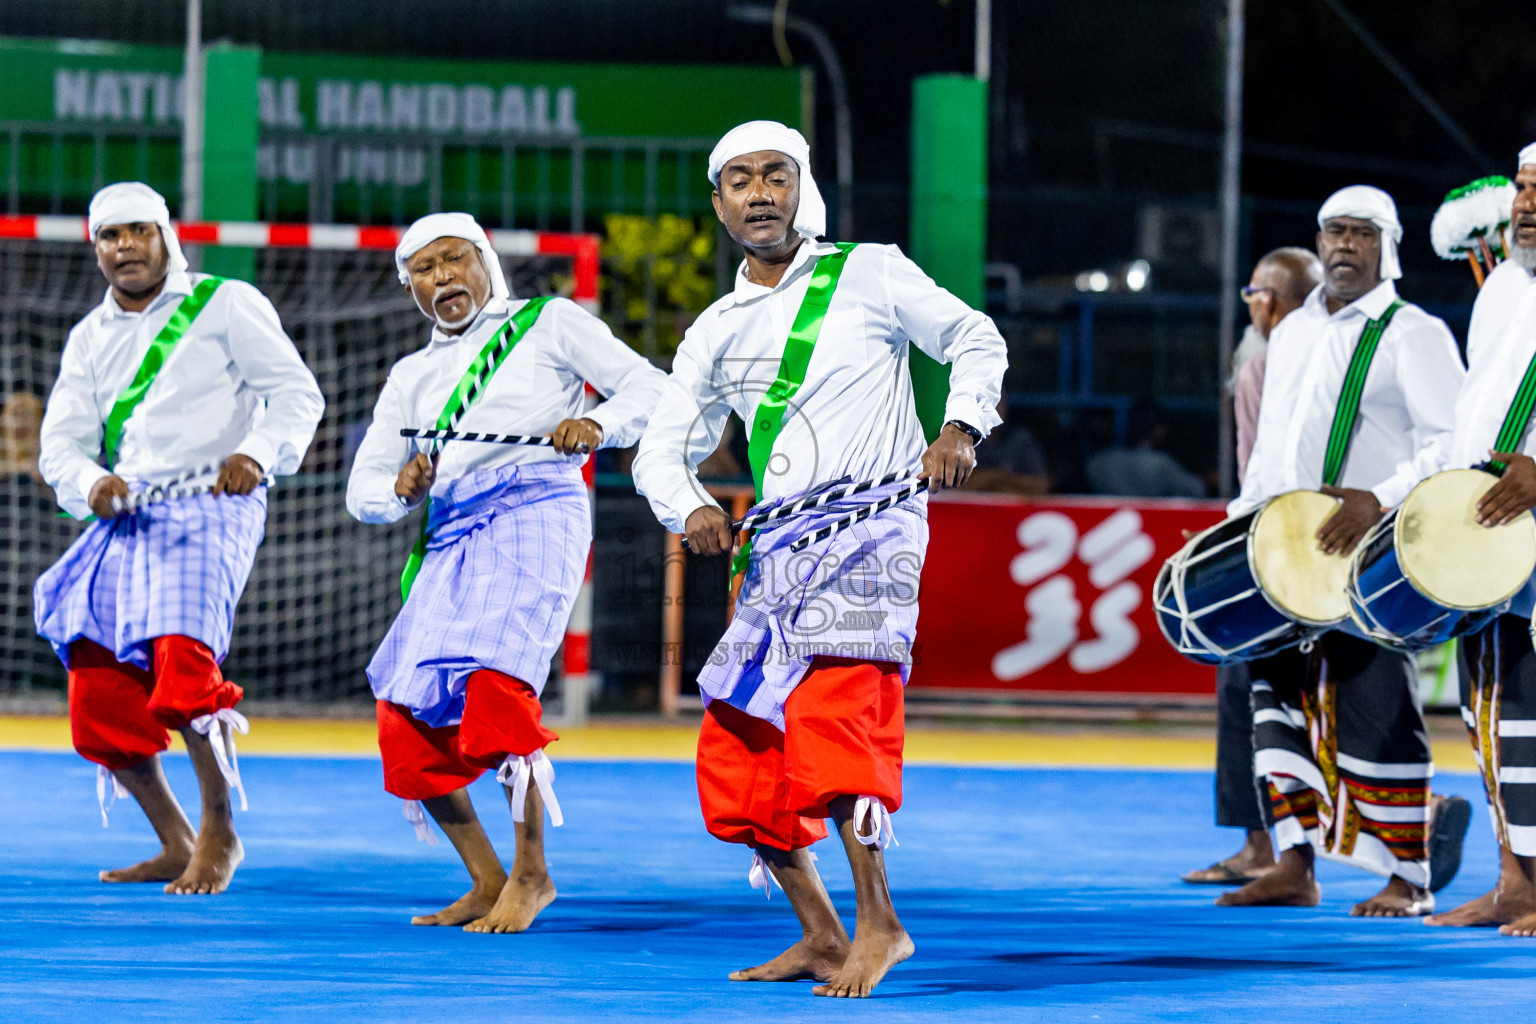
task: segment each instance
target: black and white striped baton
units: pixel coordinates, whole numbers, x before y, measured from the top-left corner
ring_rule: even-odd
[[[144,490],[132,493],[126,498],[113,497],[111,504],[115,514],[134,513],[147,506],[213,492],[217,484],[217,480],[194,485],[190,481],[212,474],[217,474],[222,468],[223,460],[207,463],[184,472],[172,480],[153,485]],[[269,475],[263,478],[263,484],[271,486],[275,479]]]
[[[891,484],[901,480],[905,471],[894,471],[880,478],[868,480],[809,494],[792,502],[788,502],[770,509],[751,514],[730,525],[732,535],[744,529],[756,528],[766,523],[796,514],[807,509],[813,509],[855,494]],[[685,536],[680,544],[686,551],[690,546]]]
[[[913,477],[900,490],[877,501],[869,504],[814,532],[798,539],[790,547],[790,553],[798,553],[810,545],[827,539],[848,528],[929,488],[932,479],[919,480]]]
[[[399,432],[402,437],[436,442],[463,441],[498,444],[536,446],[553,446],[553,440],[551,435],[528,435],[469,432],[445,429],[426,429],[404,428]],[[584,443],[580,443],[575,450],[577,454],[589,454],[590,448]]]

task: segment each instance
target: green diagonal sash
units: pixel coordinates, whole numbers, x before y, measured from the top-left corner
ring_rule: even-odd
[[[105,423],[103,444],[108,466],[115,465],[122,433],[127,421],[142,401],[173,350],[223,282],[224,278],[209,276],[198,283],[189,295],[184,297],[168,321],[151,343],[128,388],[118,397]]]
[[[1498,434],[1493,450],[1499,452],[1516,452],[1530,423],[1532,415],[1536,410],[1536,355],[1528,365]],[[1503,462],[1493,461],[1488,464],[1495,474],[1501,475],[1507,467]]]
[[[804,380],[809,362],[848,255],[858,243],[837,243],[837,251],[819,257],[811,275],[809,284],[788,336],[777,375],[754,411],[749,437],[748,455],[755,486],[756,501],[762,502],[764,480],[774,444],[782,429],[786,410]],[[749,541],[742,545],[732,564],[732,577],[744,570],[750,557],[751,545]]]
[[[1368,373],[1381,338],[1395,314],[1405,303],[1395,299],[1379,318],[1370,320],[1365,327],[1358,342],[1346,373],[1330,431],[1323,469],[1323,485],[1334,486],[1340,477],[1357,424],[1359,407]]]
[[[516,345],[532,326],[546,304],[550,301],[549,297],[538,297],[530,300],[491,336],[460,379],[435,424],[437,430],[453,430],[484,392],[488,382]],[[407,598],[424,559],[429,538],[427,526],[429,518],[431,501],[429,494],[422,508],[420,533],[403,570],[401,580],[402,600]],[[441,442],[432,442],[433,449]]]

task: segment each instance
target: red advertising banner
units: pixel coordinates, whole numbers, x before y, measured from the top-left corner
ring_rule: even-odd
[[[1204,529],[1224,518],[1224,505],[1214,501],[1095,498],[1027,499],[947,494],[929,504],[930,539],[923,574],[917,639],[919,654],[910,682],[913,687],[1105,695],[1210,696],[1214,691],[1214,672],[1177,654],[1162,635],[1153,615],[1153,583],[1164,560],[1184,545],[1183,531]]]

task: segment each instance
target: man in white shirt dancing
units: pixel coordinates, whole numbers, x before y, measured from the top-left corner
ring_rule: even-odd
[[[624,447],[638,440],[664,381],[663,374],[614,336],[600,320],[567,299],[514,300],[486,234],[468,214],[426,216],[408,228],[395,252],[399,279],[434,326],[428,345],[393,366],[354,462],[347,490],[347,509],[363,523],[393,524],[424,503],[422,534],[401,583],[406,602],[367,669],[376,698],[386,789],[407,801],[407,814],[425,835],[419,800],[452,841],[474,880],[471,891],[438,913],[412,919],[419,925],[464,925],[469,932],[523,932],[556,896],[543,856],[543,821],[546,802],[555,825],[562,823],[545,746],[558,738],[541,724],[540,696],[583,578],[591,542],[591,513],[581,469],[585,454],[602,446]],[[488,768],[498,769],[518,829],[510,880],[476,815],[466,787]],[[552,446],[411,441],[400,433],[409,427],[552,436]],[[584,413],[584,381],[612,397]]]
[[[730,520],[697,482],[695,467],[713,451],[733,410],[748,426],[750,459],[760,501],[767,506],[838,483],[920,472],[934,489],[964,483],[974,465],[973,444],[994,426],[1007,349],[991,321],[936,285],[894,246],[823,243],[825,208],[810,174],[808,145],[798,131],[760,120],[733,129],[713,150],[709,167],[717,215],[746,253],[733,292],[710,306],[687,332],[634,465],[636,483],[663,524],[704,555],[732,550]],[[754,848],[753,883],[768,889],[768,871],[787,893],[803,928],[803,938],[769,963],[730,975],[735,980],[817,979],[816,995],[863,997],[915,949],[891,905],[881,854],[901,800],[902,700],[915,635],[918,581],[927,541],[925,495],[919,494],[828,538],[814,535],[857,506],[839,501],[781,519],[756,534],[734,618],[698,683],[708,702],[698,748],[697,778],[706,827],[715,837]],[[818,875],[808,847],[825,836],[827,817],[833,818],[852,867],[858,903],[856,933],[851,943]],[[944,426],[934,445],[925,445],[909,377],[909,344],[953,366]],[[899,489],[894,483],[861,496],[874,501]]]
[[[99,765],[104,822],[107,790],[131,792],[150,819],[163,847],[157,856],[126,869],[101,872],[103,882],[167,881],[166,892],[201,895],[224,891],[244,853],[232,824],[229,783],[240,784],[232,763],[232,731],[245,731],[245,720],[235,710],[243,689],[223,678],[219,665],[228,653],[234,613],[265,529],[265,476],[296,472],[324,409],[323,396],[265,296],[245,282],[189,273],[163,198],[142,183],[123,183],[105,187],[91,201],[88,224],[99,268],[111,286],[101,304],[71,331],[41,429],[40,468],[66,513],[96,520],[34,586],[37,632],[50,641],[68,668],[72,741],[81,754]],[[185,739],[202,791],[202,819],[195,833],[168,786],[159,761],[174,727]],[[117,514],[129,493],[176,479],[211,491]],[[195,470],[215,463],[219,467],[198,480]]]
[[[1501,853],[1500,879],[1492,891],[1456,909],[1426,919],[1427,924],[1449,926],[1499,926],[1505,935],[1536,936],[1536,655],[1530,637],[1531,617],[1536,604],[1536,581],[1534,577],[1503,615],[1478,633],[1463,637],[1458,645],[1462,712],[1471,735]],[[1489,273],[1476,298],[1467,345],[1468,374],[1456,407],[1456,431],[1451,464],[1458,467],[1493,461],[1504,465],[1501,478],[1480,500],[1480,521],[1490,526],[1507,523],[1536,505],[1536,438],[1532,437],[1530,412],[1536,397],[1536,146],[1535,142],[1519,154],[1516,189],[1506,244],[1510,257]]]
[[[1400,503],[1418,482],[1447,465],[1455,402],[1464,373],[1452,334],[1442,321],[1399,299],[1393,281],[1400,276],[1396,247],[1403,231],[1389,195],[1367,186],[1352,186],[1332,195],[1318,213],[1318,247],[1324,282],[1271,333],[1257,436],[1240,494],[1228,511],[1240,515],[1291,489],[1315,489],[1340,499],[1342,505],[1317,533],[1324,552],[1347,555],[1387,509]],[[1276,870],[1216,900],[1220,905],[1317,905],[1320,895],[1313,871],[1314,848],[1391,878],[1384,890],[1352,909],[1357,916],[1419,916],[1433,910],[1427,840],[1433,767],[1424,723],[1415,695],[1412,659],[1339,630],[1324,634],[1309,655],[1294,651],[1253,662],[1255,772],[1268,787],[1280,855]],[[1360,396],[1354,411],[1340,396],[1349,393]]]

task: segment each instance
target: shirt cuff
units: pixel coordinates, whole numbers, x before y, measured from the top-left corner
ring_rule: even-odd
[[[76,485],[83,500],[88,507],[91,492],[96,483],[102,479],[112,475],[110,471],[94,463],[80,470],[76,480]]]
[[[598,424],[603,435],[599,448],[615,447],[611,440],[617,435],[622,424],[614,422],[615,418],[607,411],[605,402],[575,418],[580,419],[588,419]]]
[[[263,473],[269,475],[273,474],[278,455],[276,447],[265,438],[253,433],[246,438],[235,450],[233,454],[243,455],[255,461],[260,467]]]
[[[944,421],[959,420],[979,430],[984,439],[1001,421],[994,408],[986,406],[970,395],[951,395],[946,402]]]
[[[1384,508],[1391,509],[1401,504],[1416,483],[1402,480],[1399,476],[1395,476],[1371,489],[1379,504]]]

